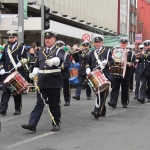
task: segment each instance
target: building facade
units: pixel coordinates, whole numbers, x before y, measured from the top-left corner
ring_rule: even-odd
[[[119,27],[120,29],[119,20],[119,13],[118,11],[120,7],[119,4],[119,0],[82,0],[44,0],[44,5],[51,9],[50,13],[51,17],[50,24],[50,28],[57,31],[59,40],[63,40],[67,44],[80,43],[82,39],[83,34],[90,34],[90,41],[93,35],[99,33],[97,34],[102,34],[105,36],[116,36],[120,34]],[[24,27],[25,43],[28,44],[32,42],[33,40],[38,42],[40,45],[41,19],[40,8],[41,0],[37,0],[38,5],[34,5],[28,6],[28,20],[24,20]],[[3,13],[0,18],[0,37],[2,42],[5,42],[7,39],[6,31],[11,29],[14,30],[18,30],[18,26],[13,24],[13,22],[17,22],[18,18],[16,17],[11,17],[11,14],[18,14],[18,0],[2,0],[2,3],[7,10],[7,15],[10,17],[5,17]],[[113,42],[110,46],[114,46]]]

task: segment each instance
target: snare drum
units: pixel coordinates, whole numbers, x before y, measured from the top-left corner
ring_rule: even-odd
[[[110,85],[110,83],[106,77],[105,76],[103,72],[97,69],[93,71],[92,71],[90,75],[87,75],[85,80],[87,83],[91,88],[95,94],[98,94],[98,91],[102,92],[107,89]]]
[[[9,75],[4,81],[4,83],[11,91],[14,95],[22,93],[23,91],[28,89],[28,84],[24,78],[20,75],[18,71],[15,71]]]

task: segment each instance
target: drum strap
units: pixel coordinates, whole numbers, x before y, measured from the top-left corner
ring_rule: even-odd
[[[95,49],[94,54],[99,66],[100,66],[100,67],[102,71],[105,67],[104,64],[103,66],[99,58],[98,57],[97,52],[96,54],[96,50]]]
[[[14,67],[16,66],[16,64],[11,54],[10,49],[7,49],[7,52],[10,59]],[[17,68],[14,69],[17,70]]]

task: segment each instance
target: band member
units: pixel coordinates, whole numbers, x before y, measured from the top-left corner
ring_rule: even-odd
[[[9,30],[11,31],[7,31],[8,36],[9,40],[9,44],[6,45],[4,49],[2,57],[0,61],[0,74],[3,75],[2,78],[3,82],[7,77],[7,76],[11,74],[15,69],[21,74],[25,73],[21,63],[21,58],[27,58],[26,51],[24,46],[18,42],[18,35],[17,31]],[[2,85],[2,90],[3,92],[1,97],[0,110],[0,114],[4,116],[6,116],[8,105],[8,104],[10,97],[11,93],[10,88],[9,90],[5,84]],[[12,114],[16,115],[20,115],[21,114],[22,102],[22,94],[16,94],[18,95],[13,95],[14,99],[15,107],[15,112]],[[10,72],[11,73],[6,73],[6,72]]]
[[[134,65],[131,67],[131,71],[129,83],[129,89],[131,93],[133,90],[133,83],[135,70],[135,66]],[[132,53],[131,60],[135,54],[135,53],[131,47],[129,46],[126,48],[130,50],[128,51],[132,51],[130,52]]]
[[[144,71],[143,72],[145,73],[143,73],[146,79],[147,86],[147,90],[145,86],[145,89],[142,89],[145,90],[145,94],[144,91],[143,92],[144,96],[148,98],[148,102],[150,102],[150,40],[147,40],[143,42],[145,54],[144,55],[144,51],[143,54],[140,58],[139,61],[141,61],[141,62],[144,67]],[[144,98],[142,99],[138,99],[139,102],[144,103],[145,103],[145,99]]]
[[[116,108],[119,94],[120,86],[121,84],[121,102],[123,106],[123,108],[127,108],[127,106],[129,102],[129,83],[131,68],[134,64],[135,58],[135,56],[132,57],[132,52],[127,50],[126,48],[127,48],[128,43],[129,39],[126,37],[121,37],[119,41],[120,43],[120,47],[121,49],[115,52],[117,53],[116,55],[120,58],[122,51],[124,55],[122,55],[122,57],[126,56],[126,57],[123,63],[126,65],[126,69],[125,76],[120,76],[113,74],[112,87],[111,95],[110,98],[110,102],[108,102],[108,105],[114,108]],[[114,66],[117,66],[118,62],[117,63],[118,59],[115,59],[117,60],[113,60],[115,61]],[[127,66],[124,62],[126,62],[127,60]],[[122,61],[122,58],[121,59]]]
[[[91,51],[90,56],[89,54],[89,59],[87,61],[86,70],[86,74],[89,75],[90,75],[92,70],[96,68],[101,70],[104,74],[106,78],[110,81],[111,81],[112,77],[109,70],[109,67],[113,65],[114,61],[112,58],[110,50],[104,47],[103,45],[104,37],[101,35],[94,35],[93,39],[95,48],[95,50]],[[106,112],[106,108],[105,104],[106,100],[106,95],[108,88],[101,92],[100,93],[100,98],[98,93],[97,95],[96,93],[97,99],[97,105],[99,102],[99,106],[98,108],[95,104],[94,112],[93,110],[91,113],[97,120],[100,116],[101,117],[105,116]],[[100,61],[102,65],[100,67]],[[102,67],[103,65],[104,69],[102,70]]]
[[[146,79],[144,73],[144,64],[142,60],[144,58],[144,54],[145,54],[143,47],[144,49],[144,45],[139,45],[139,49],[136,53],[135,68],[136,69],[135,72],[135,79],[136,83],[135,90],[135,95],[134,99],[136,99],[140,102],[143,103],[145,102],[145,98],[146,94],[145,95],[146,89]],[[140,84],[141,82],[141,86]]]
[[[36,127],[41,116],[43,111],[44,106],[44,102],[41,98],[40,94],[41,93],[43,97],[45,100],[48,99],[47,102],[48,102],[50,111],[54,118],[54,122],[53,120],[52,125],[53,126],[52,131],[59,131],[60,129],[61,110],[60,105],[60,90],[63,85],[63,82],[61,74],[61,70],[60,68],[62,64],[64,57],[64,49],[60,48],[59,48],[55,45],[57,33],[55,31],[48,29],[49,30],[44,30],[43,33],[45,39],[45,43],[46,47],[43,49],[38,50],[38,55],[37,60],[34,67],[33,72],[29,74],[29,77],[33,79],[38,73],[38,80],[37,84],[39,88],[40,89],[40,93],[38,93],[37,94],[37,102],[33,110],[30,115],[29,122],[28,124],[23,124],[22,127],[31,131],[36,131]],[[54,123],[55,120],[56,126]]]
[[[69,72],[70,62],[70,54],[68,53],[68,49],[69,50],[67,46],[66,47],[64,42],[59,40],[60,41],[56,41],[56,45],[59,47],[62,47],[64,50],[65,51],[64,60],[61,67],[61,72],[63,80],[63,91],[64,99],[65,103],[64,106],[69,106],[70,104],[70,93],[71,93],[69,80],[70,76],[70,70]]]
[[[82,47],[83,47],[82,51],[77,52],[79,53],[74,54],[75,61],[79,60],[79,64],[80,64],[78,71],[78,80],[79,82],[77,88],[75,92],[75,96],[73,96],[74,99],[79,100],[80,100],[80,96],[82,87],[86,77],[86,70],[85,68],[87,59],[88,59],[90,51],[89,48],[90,43],[89,41],[85,41],[81,43]],[[86,87],[86,92],[87,100],[91,100],[91,90],[89,86],[87,84]]]

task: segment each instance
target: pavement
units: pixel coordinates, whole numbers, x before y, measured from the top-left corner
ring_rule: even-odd
[[[122,108],[119,95],[117,108],[116,109],[109,107],[107,103],[111,99],[109,94],[106,103],[106,117],[96,119],[91,115],[91,111],[94,109],[95,99],[95,94],[92,95],[92,100],[86,100],[85,90],[82,90],[81,100],[78,101],[73,99],[71,101],[71,106],[64,106],[63,96],[61,93],[62,107],[62,113],[61,130],[58,132],[51,132],[52,125],[50,116],[45,108],[39,122],[36,132],[30,132],[22,128],[21,125],[28,123],[29,116],[35,105],[36,101],[36,93],[23,94],[23,106],[21,115],[17,116],[13,115],[14,110],[14,106],[13,97],[10,98],[8,111],[7,116],[4,117],[0,116],[0,121],[2,126],[0,134],[0,150],[5,150],[9,149],[14,150],[150,150],[150,103],[142,104],[133,99],[134,95],[134,91],[130,93],[130,100],[128,108]],[[73,89],[71,92],[73,97],[75,91]]]

